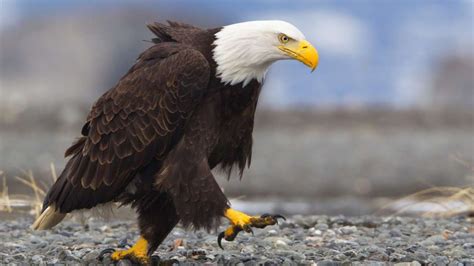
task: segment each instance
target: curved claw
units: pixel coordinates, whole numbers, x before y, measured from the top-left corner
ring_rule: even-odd
[[[153,265],[160,265],[161,258],[159,256],[155,255],[154,255],[150,257],[150,264]]]
[[[253,230],[249,225],[245,225],[243,228],[244,231],[248,233],[251,233],[253,236],[254,234]]]
[[[267,213],[263,214],[259,217],[263,218],[267,218],[270,217],[275,220],[276,224],[278,224],[278,219],[280,218],[286,221],[286,218],[283,216],[279,214],[272,215]]]
[[[224,249],[222,245],[221,242],[225,235],[225,232],[220,232],[222,233],[219,233],[217,241],[219,246],[223,251]]]
[[[272,216],[276,219],[280,218],[284,220],[285,222],[286,220],[286,218],[284,216],[277,214]]]
[[[111,254],[116,251],[115,250],[114,248],[108,248],[103,250],[99,253],[99,254],[97,258],[98,260],[102,262],[104,258],[105,255],[107,254]]]

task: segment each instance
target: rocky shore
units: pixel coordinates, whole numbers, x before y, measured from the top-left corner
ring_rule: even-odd
[[[255,235],[242,233],[232,242],[223,241],[224,251],[217,246],[217,232],[192,231],[177,227],[154,254],[160,257],[162,262],[175,263],[181,265],[206,264],[255,265],[296,265],[338,265],[356,261],[358,265],[377,265],[402,263],[448,265],[474,265],[474,224],[470,218],[462,217],[446,219],[436,219],[401,217],[382,217],[366,216],[360,217],[294,216],[279,225],[255,231]],[[18,263],[23,264],[55,264],[59,263],[96,265],[111,263],[107,257],[100,263],[97,258],[101,250],[108,248],[128,248],[137,237],[137,228],[135,222],[126,220],[89,220],[85,225],[68,220],[50,231],[33,232],[29,229],[32,219],[22,218],[0,222],[0,264]],[[121,261],[121,265],[130,265],[130,261]],[[224,224],[219,230],[226,228]]]

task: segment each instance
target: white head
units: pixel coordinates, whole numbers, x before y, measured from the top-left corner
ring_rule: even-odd
[[[314,70],[318,63],[318,55],[316,50],[310,43],[305,40],[305,36],[294,26],[289,23],[282,21],[275,20],[273,21],[253,21],[234,24],[226,26],[216,34],[215,47],[213,50],[213,57],[217,64],[216,74],[224,83],[234,85],[241,82],[246,86],[253,78],[262,83],[269,66],[277,60],[290,59],[295,59],[302,62]]]

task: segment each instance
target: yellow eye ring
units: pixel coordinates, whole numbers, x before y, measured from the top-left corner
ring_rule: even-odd
[[[279,34],[278,37],[280,42],[283,43],[287,43],[291,40],[290,39],[287,35],[283,34]]]

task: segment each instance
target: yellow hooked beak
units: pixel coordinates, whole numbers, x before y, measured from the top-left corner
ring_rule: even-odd
[[[277,47],[291,57],[303,63],[312,69],[312,72],[317,67],[319,60],[318,51],[307,41],[302,39],[302,41],[283,44]]]

